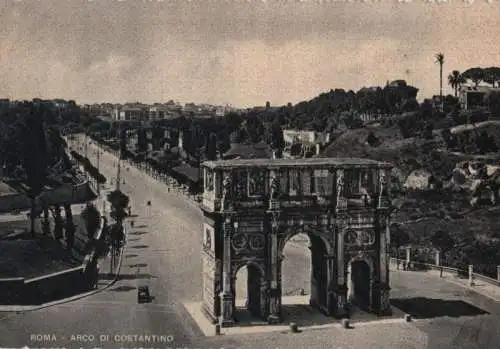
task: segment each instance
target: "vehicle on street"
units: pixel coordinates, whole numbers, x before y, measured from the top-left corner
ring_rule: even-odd
[[[148,303],[150,300],[150,296],[149,287],[144,285],[138,287],[138,303]]]

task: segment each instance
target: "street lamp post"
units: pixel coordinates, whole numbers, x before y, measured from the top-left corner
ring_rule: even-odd
[[[87,150],[88,141],[87,137],[88,133],[88,129],[86,127],[85,129],[84,146],[84,155],[86,159],[88,156]],[[87,171],[85,171],[85,174],[88,181],[89,177],[89,176]]]
[[[96,153],[97,157],[97,169],[100,174],[99,163],[100,165],[100,150],[98,146],[96,150],[97,154]],[[97,182],[97,194],[100,195],[100,182]]]
[[[118,192],[120,190],[121,172],[121,160],[122,156],[121,141],[122,134],[121,133],[121,125],[119,122],[118,127],[118,133],[120,138],[120,142],[118,158],[117,165],[117,171],[115,187]]]

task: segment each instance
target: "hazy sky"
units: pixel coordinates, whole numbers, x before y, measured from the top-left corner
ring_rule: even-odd
[[[34,97],[75,99],[78,103],[177,100],[181,102],[203,102],[239,106],[262,105],[268,100],[277,105],[309,99],[332,88],[359,89],[364,86],[383,85],[386,81],[402,78],[420,89],[419,99],[439,92],[439,67],[434,62],[434,54],[440,51],[445,55],[444,77],[453,69],[463,70],[472,66],[500,66],[500,0],[467,2],[457,0],[439,4],[421,1],[403,3],[393,0],[343,2],[331,0],[202,0],[198,1],[100,0],[2,0],[0,7],[0,96],[15,99],[30,99]]]

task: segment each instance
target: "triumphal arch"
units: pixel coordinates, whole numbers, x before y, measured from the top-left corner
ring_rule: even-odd
[[[281,322],[281,273],[282,253],[287,240],[299,233],[309,234],[312,264],[310,305],[329,316],[342,317],[346,315],[351,301],[371,312],[386,314],[390,312],[388,258],[390,203],[390,164],[365,159],[345,158],[312,158],[308,159],[262,159],[210,161],[203,163],[204,189],[202,207],[204,213],[203,232],[203,311],[215,324],[218,320],[224,328],[234,323],[235,305],[235,281],[238,268],[248,266],[248,311],[272,323]]]

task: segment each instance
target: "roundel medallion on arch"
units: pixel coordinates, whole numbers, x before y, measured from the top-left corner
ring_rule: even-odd
[[[247,245],[248,241],[247,236],[244,234],[236,234],[232,239],[232,245],[235,250],[238,251],[245,249]]]
[[[253,235],[252,235],[249,241],[250,247],[252,250],[257,251],[261,251],[265,246],[265,239],[263,235],[261,234],[255,234]]]

